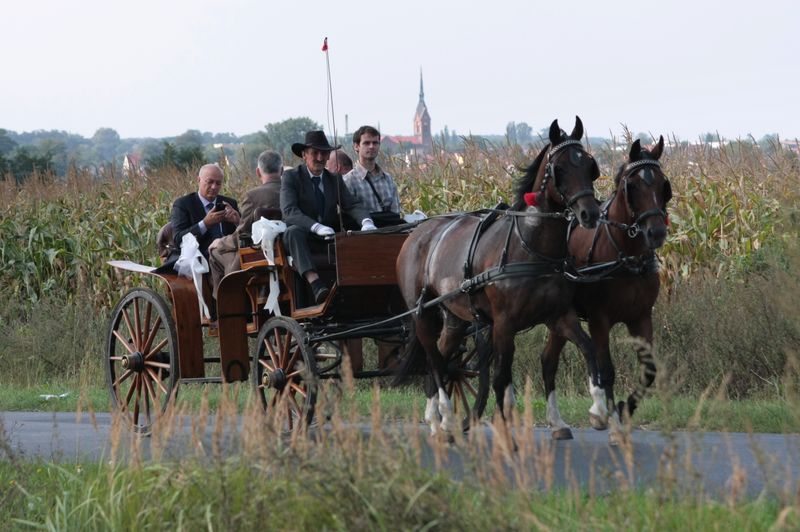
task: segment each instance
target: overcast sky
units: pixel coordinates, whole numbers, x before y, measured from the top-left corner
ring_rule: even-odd
[[[344,133],[344,114],[349,115],[350,130],[364,123],[379,125],[385,134],[410,134],[419,90],[419,72],[422,67],[434,134],[446,126],[460,134],[502,134],[508,121],[524,121],[539,130],[557,117],[568,130],[577,113],[592,136],[620,135],[623,123],[633,130],[693,139],[710,130],[727,137],[778,133],[785,137],[800,137],[800,2],[795,0],[547,1],[403,0],[399,1],[141,0],[132,3],[113,0],[3,0],[0,12],[0,127],[17,131],[58,128],[90,137],[98,127],[114,127],[122,137],[173,136],[190,129],[216,132],[253,133],[268,123],[305,115],[328,127],[324,52],[320,50],[324,36],[328,36],[337,131]]]

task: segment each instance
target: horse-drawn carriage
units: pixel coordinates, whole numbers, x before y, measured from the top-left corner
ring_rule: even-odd
[[[412,335],[412,324],[397,288],[395,262],[411,225],[369,233],[339,233],[329,240],[316,242],[312,247],[317,270],[332,289],[326,300],[318,305],[312,303],[307,284],[294,272],[280,238],[275,239],[273,260],[269,260],[260,246],[243,247],[239,251],[242,269],[224,277],[219,285],[216,307],[216,323],[201,318],[197,288],[191,279],[124,261],[112,261],[108,264],[121,270],[148,275],[160,281],[165,295],[148,288],[136,288],[125,295],[112,311],[108,334],[106,360],[107,379],[113,402],[135,430],[146,433],[171,405],[181,383],[228,383],[250,380],[267,411],[280,416],[282,425],[289,431],[311,422],[319,386],[323,380],[341,378],[344,358],[343,341],[356,338],[369,338],[393,342],[400,352]],[[462,351],[458,363],[450,366],[448,389],[459,397],[458,410],[466,421],[482,412],[488,392],[488,367],[477,363],[476,349]],[[354,378],[390,376],[391,368],[356,370]],[[264,306],[277,285],[277,302],[270,311]],[[219,349],[212,357],[207,354],[207,345],[218,341]],[[211,301],[207,285],[205,301]]]
[[[340,378],[343,359],[342,341],[354,338],[392,339],[408,350],[402,374],[423,366],[429,376],[425,417],[433,430],[453,431],[460,416],[463,427],[482,414],[488,395],[490,357],[495,368],[492,382],[499,411],[504,417],[514,403],[511,373],[515,333],[542,323],[551,330],[541,361],[547,399],[547,420],[556,439],[573,437],[558,411],[554,385],[559,353],[567,339],[577,345],[585,358],[593,402],[589,415],[594,428],[608,428],[609,419],[618,430],[622,415],[630,415],[654,378],[651,313],[659,287],[655,250],[665,242],[670,185],[657,162],[663,151],[663,137],[651,151],[642,149],[638,141],[632,145],[628,162],[617,173],[615,194],[602,208],[595,198],[593,182],[599,175],[597,164],[582,144],[583,127],[579,119],[569,136],[552,122],[548,143],[519,182],[514,210],[446,215],[429,220],[409,234],[410,226],[387,231],[338,234],[318,250],[317,269],[332,289],[321,305],[305,306],[307,284],[296,275],[279,238],[273,248],[240,248],[242,270],[226,276],[219,285],[217,304],[219,356],[204,356],[204,328],[198,309],[197,282],[130,263],[112,262],[113,267],[154,275],[164,282],[171,305],[149,288],[128,292],[114,310],[108,335],[107,374],[113,400],[137,430],[146,431],[168,407],[180,383],[236,382],[250,379],[265,408],[281,418],[287,431],[311,422],[320,381]],[[616,323],[625,323],[632,334],[644,340],[636,352],[643,370],[638,385],[626,402],[614,403],[614,369],[608,351],[608,329]],[[355,372],[356,379],[389,375],[387,370]],[[589,322],[592,338],[580,327],[579,314]],[[476,340],[471,350],[464,347],[471,330]],[[581,283],[591,282],[591,289],[576,290]],[[212,375],[206,371],[215,364],[220,370]],[[253,350],[248,340],[257,337]]]

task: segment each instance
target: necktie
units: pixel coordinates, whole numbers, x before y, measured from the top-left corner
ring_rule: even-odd
[[[210,227],[207,228],[208,232],[212,238],[212,240],[219,238],[223,236],[220,222],[219,224],[214,224]],[[206,211],[209,212],[214,208],[214,203],[208,203],[206,206]]]
[[[320,188],[320,184],[321,180],[320,176],[313,176],[311,177],[314,187],[313,185],[314,190],[316,207],[318,218],[319,221],[323,218],[325,209],[325,198],[324,194]]]

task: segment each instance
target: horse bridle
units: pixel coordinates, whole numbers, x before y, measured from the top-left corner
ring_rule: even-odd
[[[660,169],[661,165],[658,160],[650,159],[644,159],[630,163],[624,167],[623,172],[622,184],[627,207],[631,210],[632,217],[635,218],[634,223],[630,225],[624,224],[627,233],[630,238],[635,238],[641,231],[641,224],[648,218],[654,216],[660,216],[666,220],[667,216],[666,210],[659,208],[654,208],[646,211],[637,216],[635,207],[628,198],[628,190],[627,183],[628,177],[632,176],[638,168],[651,166]],[[646,185],[651,186],[653,182],[651,178],[644,176],[642,178]]]
[[[555,169],[554,165],[556,157],[566,148],[573,145],[578,145],[585,154],[586,152],[583,148],[582,142],[578,140],[570,139],[558,144],[550,148],[547,153],[547,161],[544,175],[540,190],[543,194],[546,189],[548,182],[551,178],[555,180]],[[581,190],[568,198],[564,194],[559,187],[557,181],[554,181],[555,189],[559,194],[566,207],[571,208],[574,203],[580,198],[588,196],[594,196],[594,192],[593,188],[589,188]]]

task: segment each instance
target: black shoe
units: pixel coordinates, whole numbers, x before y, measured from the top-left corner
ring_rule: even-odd
[[[318,305],[323,303],[327,298],[331,290],[320,281],[317,281],[312,285],[315,302]]]

